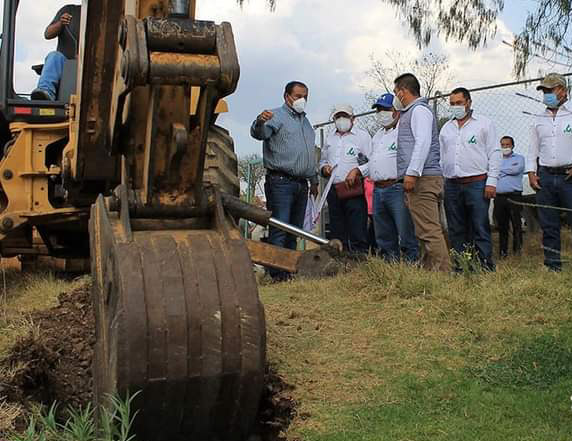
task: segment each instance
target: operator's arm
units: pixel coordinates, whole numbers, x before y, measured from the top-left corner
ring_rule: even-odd
[[[414,146],[410,163],[405,174],[408,176],[413,176],[418,177],[422,175],[423,169],[431,147],[433,123],[433,115],[430,110],[422,106],[418,106],[413,109],[413,113],[411,117],[411,127],[415,140]]]
[[[531,128],[530,145],[527,153],[526,164],[526,172],[536,174],[537,170],[537,162],[539,154],[539,148],[540,144],[535,123]]]
[[[363,131],[363,137],[361,140],[360,150],[362,154],[366,156],[368,160],[371,158],[372,150],[372,139],[368,132]],[[358,167],[363,177],[369,176],[369,161],[364,164],[359,166]]]
[[[62,31],[64,27],[70,24],[72,18],[71,14],[67,13],[63,7],[56,15],[56,16],[50,24],[46,29],[44,35],[45,39],[50,40],[59,36]]]
[[[486,184],[488,186],[496,187],[497,185],[502,158],[502,155],[498,141],[495,127],[492,121],[490,121],[488,127],[487,133],[486,146],[488,161],[487,179]]]

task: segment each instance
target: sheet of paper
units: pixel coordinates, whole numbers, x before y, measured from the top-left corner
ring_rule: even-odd
[[[322,194],[319,202],[316,208],[316,216],[313,222],[317,222],[324,206],[326,202],[327,196],[332,186],[335,175],[335,170],[337,166],[337,164],[335,164],[332,168],[332,172],[330,178],[327,183]]]

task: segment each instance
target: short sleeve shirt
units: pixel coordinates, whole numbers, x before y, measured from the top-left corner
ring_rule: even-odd
[[[59,34],[58,39],[57,51],[61,52],[68,59],[73,59],[77,58],[79,43],[80,24],[81,12],[81,6],[77,5],[66,5],[60,9],[50,24],[50,25],[55,23],[60,19],[63,14],[67,13],[72,16],[71,23],[68,25],[63,27],[62,32]]]

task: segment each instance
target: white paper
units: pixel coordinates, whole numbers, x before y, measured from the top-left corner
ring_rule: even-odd
[[[315,223],[317,223],[323,208],[326,202],[327,198],[327,196],[330,190],[334,180],[335,174],[334,170],[336,169],[337,165],[336,163],[332,168],[332,170],[330,178],[327,183],[322,194],[319,202],[316,208],[316,215],[313,221]]]
[[[304,225],[304,230],[311,232],[313,231],[316,225],[316,222],[319,217],[319,212],[316,207],[318,206],[316,197],[312,195],[309,195],[305,214]]]

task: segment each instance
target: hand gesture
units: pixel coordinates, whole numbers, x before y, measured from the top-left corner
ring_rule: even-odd
[[[59,20],[62,25],[68,25],[70,24],[72,19],[72,15],[68,13],[63,13]]]
[[[325,165],[322,169],[322,173],[324,177],[330,177],[332,172],[332,167],[329,165]]]
[[[345,182],[348,189],[354,185],[358,180],[361,176],[361,171],[357,168],[355,168],[350,171],[346,177]]]
[[[264,111],[256,118],[260,121],[266,122],[273,118],[273,112],[269,111],[270,110],[266,110]]]

